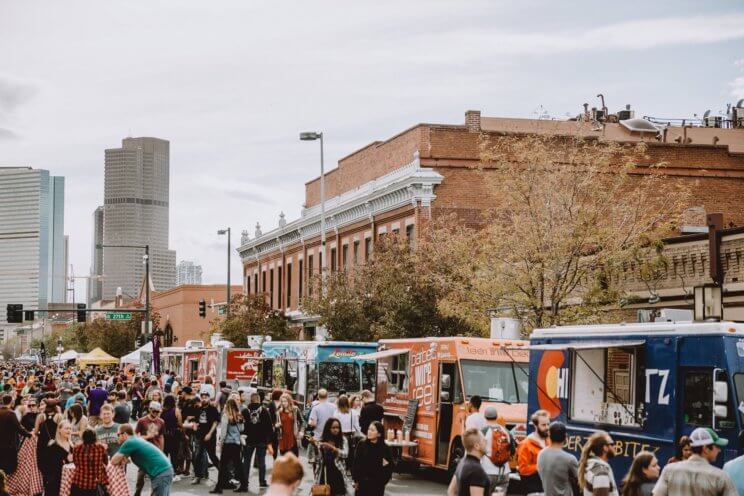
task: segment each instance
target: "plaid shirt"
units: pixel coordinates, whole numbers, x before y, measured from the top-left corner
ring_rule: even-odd
[[[75,466],[75,470],[72,479],[72,485],[82,489],[95,489],[99,483],[104,484],[108,484],[108,479],[106,468],[108,461],[107,449],[102,445],[97,443],[92,445],[80,444],[73,448],[73,459]]]

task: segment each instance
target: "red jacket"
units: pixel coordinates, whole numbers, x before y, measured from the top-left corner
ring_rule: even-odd
[[[544,447],[537,439],[536,433],[533,433],[522,440],[517,449],[518,471],[521,476],[529,476],[537,473],[537,458],[539,453]],[[549,446],[549,439],[545,439],[545,446]]]

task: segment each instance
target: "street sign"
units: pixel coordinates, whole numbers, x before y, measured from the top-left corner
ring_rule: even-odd
[[[130,312],[107,312],[106,315],[106,320],[131,320],[132,318],[132,313]]]
[[[218,308],[218,314],[219,316],[223,316],[226,315],[226,306],[221,306],[219,307]]]

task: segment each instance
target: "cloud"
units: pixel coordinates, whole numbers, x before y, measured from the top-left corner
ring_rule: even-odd
[[[29,101],[37,92],[38,88],[34,85],[13,80],[0,75],[0,114],[10,113],[14,111],[23,104]]]
[[[740,76],[736,78],[730,83],[731,89],[731,95],[738,99],[744,98],[744,76]]]
[[[0,141],[5,140],[10,140],[18,138],[17,134],[10,130],[2,128],[0,128]]]

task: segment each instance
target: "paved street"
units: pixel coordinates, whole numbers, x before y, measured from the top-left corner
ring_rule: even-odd
[[[429,471],[422,471],[416,475],[404,474],[396,474],[388,485],[386,494],[393,495],[401,495],[440,496],[445,493],[446,487],[441,476]],[[175,496],[180,495],[207,494],[212,488],[217,479],[217,472],[216,468],[210,468],[210,482],[203,482],[197,486],[191,485],[191,478],[186,478],[174,483],[171,494]],[[311,470],[307,464],[304,454],[301,458],[305,467],[306,475],[302,485],[296,494],[300,495],[309,494],[312,483]],[[258,481],[257,470],[253,470],[251,475],[249,492],[244,494],[256,495],[261,494],[258,490]],[[130,489],[133,493],[136,481],[136,471],[130,466],[127,475]],[[149,482],[146,482],[143,494],[149,494]],[[267,466],[271,467],[271,459],[267,456]],[[224,494],[234,494],[231,490],[226,490]]]

